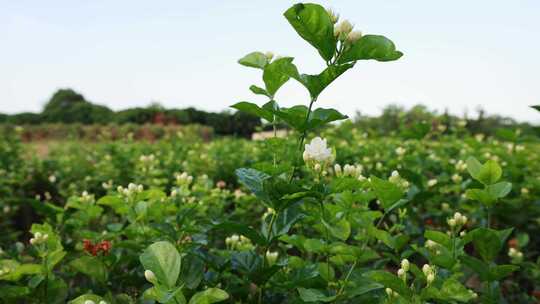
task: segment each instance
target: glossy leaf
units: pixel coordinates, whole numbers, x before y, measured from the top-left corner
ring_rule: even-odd
[[[314,289],[303,288],[299,287],[301,288],[297,288],[300,298],[305,302],[331,302],[335,300],[336,296],[327,295],[326,293],[320,290]]]
[[[181,267],[181,258],[175,246],[168,242],[164,241],[160,241],[152,244],[140,255],[140,260],[145,270],[151,270],[155,275],[160,284],[162,284],[171,289],[175,286],[179,276]]]
[[[248,54],[242,58],[238,60],[238,63],[245,66],[250,67],[262,69],[266,68],[265,67],[268,63],[268,58],[261,52],[253,52]]]
[[[225,300],[229,298],[229,295],[225,291],[218,288],[210,288],[198,293],[197,293],[190,299],[189,304],[210,304],[220,302]]]
[[[393,61],[402,57],[404,53],[397,51],[393,42],[384,36],[378,35],[365,35],[357,41],[339,57],[338,63],[345,63],[360,60],[369,60],[371,59],[379,61]]]
[[[292,57],[283,57],[274,60],[264,68],[263,76],[263,80],[266,86],[266,90],[270,96],[274,96],[278,89],[290,79],[290,75],[294,75],[298,74],[296,66],[292,63],[293,59]]]
[[[290,8],[284,13],[285,17],[301,37],[317,49],[322,58],[326,61],[330,60],[334,55],[336,48],[336,40],[334,36],[334,27],[329,15],[323,7],[317,4],[306,3],[308,4],[297,3]]]
[[[233,108],[243,112],[248,113],[253,115],[264,119],[270,122],[273,121],[273,113],[265,109],[260,107],[253,103],[242,101],[244,102],[239,102],[231,106]]]

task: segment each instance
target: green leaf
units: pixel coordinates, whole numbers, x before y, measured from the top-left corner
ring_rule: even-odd
[[[290,108],[281,108],[279,111],[275,112],[275,115],[296,130],[301,132],[305,130],[305,123],[308,110],[306,106],[301,105],[297,105]]]
[[[493,230],[486,228],[479,228],[469,233],[472,233],[473,241],[476,250],[485,262],[490,262],[494,260],[502,248],[502,243],[497,233]]]
[[[466,160],[467,168],[467,169],[469,173],[473,178],[477,179],[477,175],[478,177],[482,167],[482,165],[477,159],[471,156]]]
[[[464,256],[460,256],[460,259],[463,264],[478,274],[481,281],[489,281],[490,279],[490,275],[489,266],[477,258],[466,255],[462,255]]]
[[[114,195],[107,195],[97,200],[97,204],[99,205],[103,205],[111,207],[117,214],[125,214],[129,211],[129,207],[123,200],[123,199],[118,196]]]
[[[227,292],[218,288],[210,288],[198,293],[197,293],[190,299],[189,304],[208,304],[220,302],[225,300],[229,298],[229,296]]]
[[[160,285],[156,285],[146,290],[143,294],[143,299],[148,300],[154,300],[159,303],[174,304],[186,304],[187,302],[182,292],[181,293],[182,288],[181,286],[171,291]]]
[[[468,199],[475,200],[480,202],[485,205],[490,206],[495,202],[496,198],[491,195],[487,190],[479,189],[468,189],[465,194]]]
[[[512,273],[518,270],[519,270],[519,266],[515,265],[499,265],[492,267],[490,270],[490,276],[491,280],[496,281],[498,281],[508,276]]]
[[[347,240],[349,238],[351,231],[351,226],[349,222],[345,219],[343,219],[335,223],[329,224],[325,222],[323,222],[326,227],[327,225],[327,227],[332,235],[333,236],[343,241]]]
[[[168,242],[164,241],[160,241],[149,246],[140,256],[140,260],[145,270],[151,270],[155,275],[159,283],[164,285],[170,289],[176,286],[175,285],[179,275],[181,266],[181,258],[175,246]]]
[[[264,68],[263,76],[263,80],[266,86],[266,90],[270,96],[274,96],[278,89],[290,79],[290,75],[297,75],[298,73],[296,66],[292,63],[293,59],[292,57],[283,57],[274,60]]]
[[[329,61],[334,55],[336,48],[336,40],[334,36],[334,27],[329,15],[323,7],[317,4],[306,4],[298,3],[289,8],[284,14],[285,17],[301,37],[317,49],[322,58],[326,61]]]
[[[474,298],[474,296],[472,292],[455,279],[451,278],[445,280],[440,290],[439,296],[438,298],[448,301],[453,300],[461,302],[468,302]]]
[[[308,130],[312,130],[321,126],[323,126],[331,122],[341,120],[348,118],[348,116],[341,114],[338,110],[332,109],[316,108],[310,115],[306,129]]]
[[[249,88],[254,94],[268,96],[266,97],[271,97],[271,96],[266,90],[255,85],[251,85]]]
[[[92,301],[97,304],[98,303],[103,300],[103,298],[97,295],[91,294],[84,294],[70,301],[69,304],[85,304],[86,301]]]
[[[393,42],[384,36],[378,35],[365,35],[357,41],[341,55],[338,61],[339,63],[343,63],[360,60],[367,60],[371,59],[379,61],[393,61],[402,57],[403,53],[397,50]]]
[[[394,238],[390,235],[390,233],[384,230],[378,229],[372,226],[368,228],[368,234],[373,237],[382,242],[387,246],[390,248],[394,249],[395,247],[395,242]]]
[[[381,284],[388,288],[390,288],[398,293],[402,296],[408,299],[412,298],[412,292],[404,282],[396,276],[388,272],[384,271],[377,270],[375,271],[366,272],[365,276],[369,278],[377,283]]]
[[[320,290],[303,288],[299,287],[300,288],[297,288],[300,298],[305,302],[331,302],[335,300],[337,296],[331,296]]]
[[[270,122],[274,121],[273,120],[273,113],[265,109],[260,107],[253,103],[242,101],[244,102],[239,102],[231,106],[231,107],[243,112],[262,118]]]
[[[266,68],[265,67],[268,63],[268,58],[261,52],[253,52],[248,54],[242,58],[238,60],[238,63],[245,66],[250,67],[262,69]]]
[[[332,65],[327,67],[324,71],[317,75],[312,75],[304,74],[297,76],[294,74],[290,74],[291,77],[297,80],[301,83],[307,88],[310,93],[311,98],[316,99],[323,90],[342,74],[346,71],[354,66],[353,62],[348,64],[336,65]]]
[[[83,256],[70,262],[69,265],[73,267],[77,271],[89,276],[102,283],[106,282],[108,270],[101,260],[95,257],[87,256]]]
[[[181,281],[187,288],[191,289],[195,289],[199,285],[202,280],[204,275],[205,265],[202,259],[193,254],[189,254],[185,256],[184,255],[182,264],[180,277]]]
[[[306,216],[302,212],[301,208],[297,204],[289,207],[278,213],[272,228],[272,236],[268,239],[272,239],[288,233],[292,226],[300,220]],[[267,231],[266,229],[262,231]]]
[[[378,199],[381,201],[383,208],[387,209],[391,207],[397,201],[402,198],[403,194],[402,190],[398,186],[391,182],[383,180],[375,176],[371,176],[371,185]]]
[[[220,223],[213,226],[213,229],[225,231],[229,233],[234,233],[238,234],[243,235],[251,240],[254,244],[262,245],[266,244],[266,239],[262,236],[255,230],[245,224],[240,223],[236,222],[231,222],[226,222]]]
[[[431,230],[427,230],[424,234],[425,238],[433,241],[449,249],[453,248],[452,247],[452,243],[450,237],[445,233],[438,231]]]
[[[489,160],[484,164],[479,166],[480,163],[474,158],[470,157],[467,161],[467,166],[468,170],[472,177],[480,182],[485,185],[491,185],[496,183],[500,178],[502,174],[502,170],[498,164],[494,160]]]
[[[19,298],[30,294],[30,289],[27,287],[11,285],[1,285],[0,288],[0,298],[5,300]],[[6,303],[11,303],[7,301],[6,301]],[[15,300],[13,303],[17,303]]]
[[[240,183],[241,183],[251,191],[256,196],[263,200],[267,200],[268,197],[264,190],[264,181],[271,177],[265,173],[259,171],[254,169],[248,168],[240,168],[235,171]]]
[[[489,185],[486,190],[492,197],[497,198],[502,198],[506,196],[510,192],[512,188],[512,184],[508,182],[501,182],[491,185]]]
[[[536,106],[531,106],[531,108],[536,109],[538,111],[540,111],[540,105],[534,105]]]

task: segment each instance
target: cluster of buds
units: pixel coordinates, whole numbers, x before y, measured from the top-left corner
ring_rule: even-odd
[[[102,184],[102,188],[106,190],[108,190],[112,189],[113,185],[113,181],[111,180],[106,181],[108,182],[103,182]]]
[[[521,262],[523,259],[523,253],[518,249],[511,247],[510,249],[509,247],[508,255],[512,260],[512,262],[517,263]]]
[[[254,248],[253,244],[252,244],[250,239],[242,235],[237,235],[235,234],[230,237],[227,237],[225,241],[226,245],[231,249],[235,249],[243,251],[244,250],[250,250]]]
[[[182,186],[189,186],[193,181],[193,176],[192,176],[185,172],[181,172],[183,173],[176,173],[175,176],[176,181],[177,185]]]
[[[360,39],[362,37],[362,33],[359,31],[353,31],[354,26],[347,20],[342,20],[341,22],[337,23],[339,16],[332,12],[331,16],[331,18],[334,22],[335,26],[334,27],[334,35],[337,39],[343,43],[345,43],[350,46]]]
[[[112,246],[111,242],[106,240],[99,242],[101,243],[94,244],[89,240],[84,238],[83,243],[84,251],[85,251],[93,256],[97,256],[101,251],[103,255],[108,255]]]
[[[87,191],[83,191],[81,195],[81,201],[84,203],[90,203],[94,202],[94,195],[89,194]]]
[[[467,223],[468,219],[467,217],[458,212],[456,212],[453,217],[447,219],[447,222],[451,229],[453,229],[457,226],[458,230]]]
[[[400,157],[404,156],[407,151],[406,149],[402,147],[399,147],[395,149],[395,153]]]
[[[361,178],[363,169],[362,165],[355,165],[345,164],[342,169],[340,164],[335,164],[334,167],[334,172],[337,177],[341,177],[342,176],[346,177]]]
[[[462,175],[460,175],[456,173],[457,174],[453,174],[451,178],[454,183],[458,184],[462,182],[463,178],[460,176]]]
[[[83,303],[86,304],[96,304],[96,302],[95,302],[91,300],[87,300]],[[102,300],[97,303],[97,304],[107,304],[107,302]]]
[[[407,259],[403,259],[401,262],[401,267],[397,272],[398,277],[404,281],[405,283],[407,279],[407,272],[408,272],[410,268],[410,264],[408,260]]]
[[[130,182],[127,188],[120,186],[117,187],[117,192],[124,195],[128,197],[135,193],[139,193],[143,191],[144,189],[143,185],[138,185]]]
[[[398,171],[397,170],[393,170],[395,171],[392,171],[391,175],[388,179],[390,182],[398,186],[403,189],[408,189],[410,185],[408,181],[401,177]]]
[[[268,265],[272,266],[273,265],[274,265],[277,260],[279,253],[277,252],[273,252],[267,251],[265,255]]]
[[[38,245],[43,243],[47,241],[49,236],[48,234],[43,234],[40,232],[36,232],[35,234],[34,232],[34,237],[29,240],[30,244],[33,245]]]
[[[386,288],[385,291],[388,296],[388,297],[393,298],[398,297],[399,295],[398,293],[390,288]]]
[[[154,161],[155,159],[155,155],[153,154],[149,154],[151,155],[141,155],[139,159],[140,162],[145,163],[150,163]]]
[[[431,266],[427,264],[424,264],[422,268],[422,270],[423,272],[426,277],[427,285],[429,285],[435,280],[436,276],[436,271],[435,267]]]
[[[268,61],[268,62],[272,62],[271,61],[274,57],[274,53],[270,51],[268,51],[264,54]]]
[[[455,169],[459,172],[462,172],[466,170],[467,169],[467,165],[463,160],[459,160],[455,165]]]

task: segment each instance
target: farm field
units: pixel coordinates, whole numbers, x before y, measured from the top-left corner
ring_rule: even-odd
[[[321,60],[320,73],[304,74],[294,58],[256,50],[240,58],[237,63],[259,73],[255,83],[245,87],[263,102],[239,101],[228,105],[234,112],[211,113],[194,109],[166,109],[160,105],[116,111],[91,103],[72,89],[59,89],[40,112],[0,116],[0,303],[100,304],[325,303],[421,304],[426,303],[539,303],[540,295],[540,132],[538,126],[479,111],[477,118],[432,112],[419,105],[407,111],[394,105],[384,109],[380,117],[363,116],[359,111],[355,119],[319,103],[324,90],[345,73],[367,60],[380,64],[399,60],[404,54],[387,36],[362,33],[343,15],[314,3],[297,3],[283,12],[284,19]],[[278,93],[289,80],[300,86],[308,99],[285,108]],[[528,111],[540,110],[540,106],[526,106]]]
[[[253,194],[257,187],[278,187],[283,176],[257,185],[255,177],[240,182],[234,172],[241,167],[266,168],[274,163],[287,164],[296,136],[268,141],[221,138],[208,142],[180,137],[153,143],[134,141],[108,142],[80,145],[75,142],[54,145],[46,157],[31,157],[34,146],[21,143],[16,135],[2,140],[2,198],[2,237],[2,292],[4,296],[30,294],[35,280],[43,280],[43,263],[47,263],[54,296],[69,300],[90,292],[112,303],[130,303],[141,297],[151,285],[144,277],[145,270],[140,257],[157,245],[174,246],[161,253],[181,264],[179,278],[186,297],[207,286],[218,286],[237,302],[249,303],[257,299],[259,285],[264,282],[267,297],[278,302],[305,297],[326,285],[337,293],[343,286],[342,299],[385,298],[385,280],[395,280],[393,274],[381,281],[363,276],[368,268],[396,274],[404,258],[408,259],[412,284],[427,291],[421,269],[425,263],[438,270],[432,289],[458,288],[462,293],[442,295],[473,300],[484,288],[483,278],[474,267],[488,263],[472,256],[491,253],[492,263],[504,265],[505,275],[494,281],[494,291],[514,303],[532,302],[540,265],[536,263],[540,209],[540,162],[538,142],[516,143],[478,136],[435,135],[432,139],[405,139],[398,136],[371,137],[348,124],[326,130],[321,134],[335,151],[334,164],[318,171],[311,167],[301,167],[302,180],[288,185],[280,196],[283,210]],[[484,187],[471,176],[467,167],[469,157],[476,157],[481,162],[502,170],[501,178],[495,173],[493,180],[512,183],[508,193],[487,209],[469,190]],[[468,236],[497,230],[493,235],[501,238],[485,252],[480,242]],[[457,211],[468,218],[458,229],[447,226]],[[40,245],[19,242],[40,234],[49,237]],[[162,274],[156,271],[158,280],[165,280],[169,274],[165,267]],[[268,235],[269,220],[273,218],[276,225]],[[371,270],[376,277],[383,273]],[[23,221],[31,217],[35,223]],[[273,244],[267,245],[269,234]],[[180,253],[171,255],[173,249]]]

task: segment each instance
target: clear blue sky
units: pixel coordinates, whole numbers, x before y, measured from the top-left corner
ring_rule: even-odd
[[[40,111],[47,98],[58,88],[71,87],[85,95],[88,100],[117,109],[148,104],[155,100],[168,107],[196,107],[217,112],[240,100],[263,102],[248,91],[249,84],[262,84],[259,71],[238,66],[236,59],[253,50],[271,51],[281,55],[293,56],[301,72],[316,73],[325,65],[312,47],[299,38],[281,14],[294,1],[107,1],[16,1],[0,0],[0,112]],[[540,1],[474,0],[444,1],[351,1],[318,2],[336,10],[365,33],[382,34],[392,39],[405,54],[401,60],[391,63],[361,62],[328,88],[320,97],[319,106],[331,106],[351,115],[357,110],[376,115],[386,104],[395,103],[408,106],[420,103],[441,111],[448,107],[452,113],[462,114],[467,108],[472,116],[479,104],[488,111],[538,123],[540,115],[526,106],[540,103]],[[277,97],[281,105],[289,105],[306,102],[307,94],[297,83],[290,81]]]

